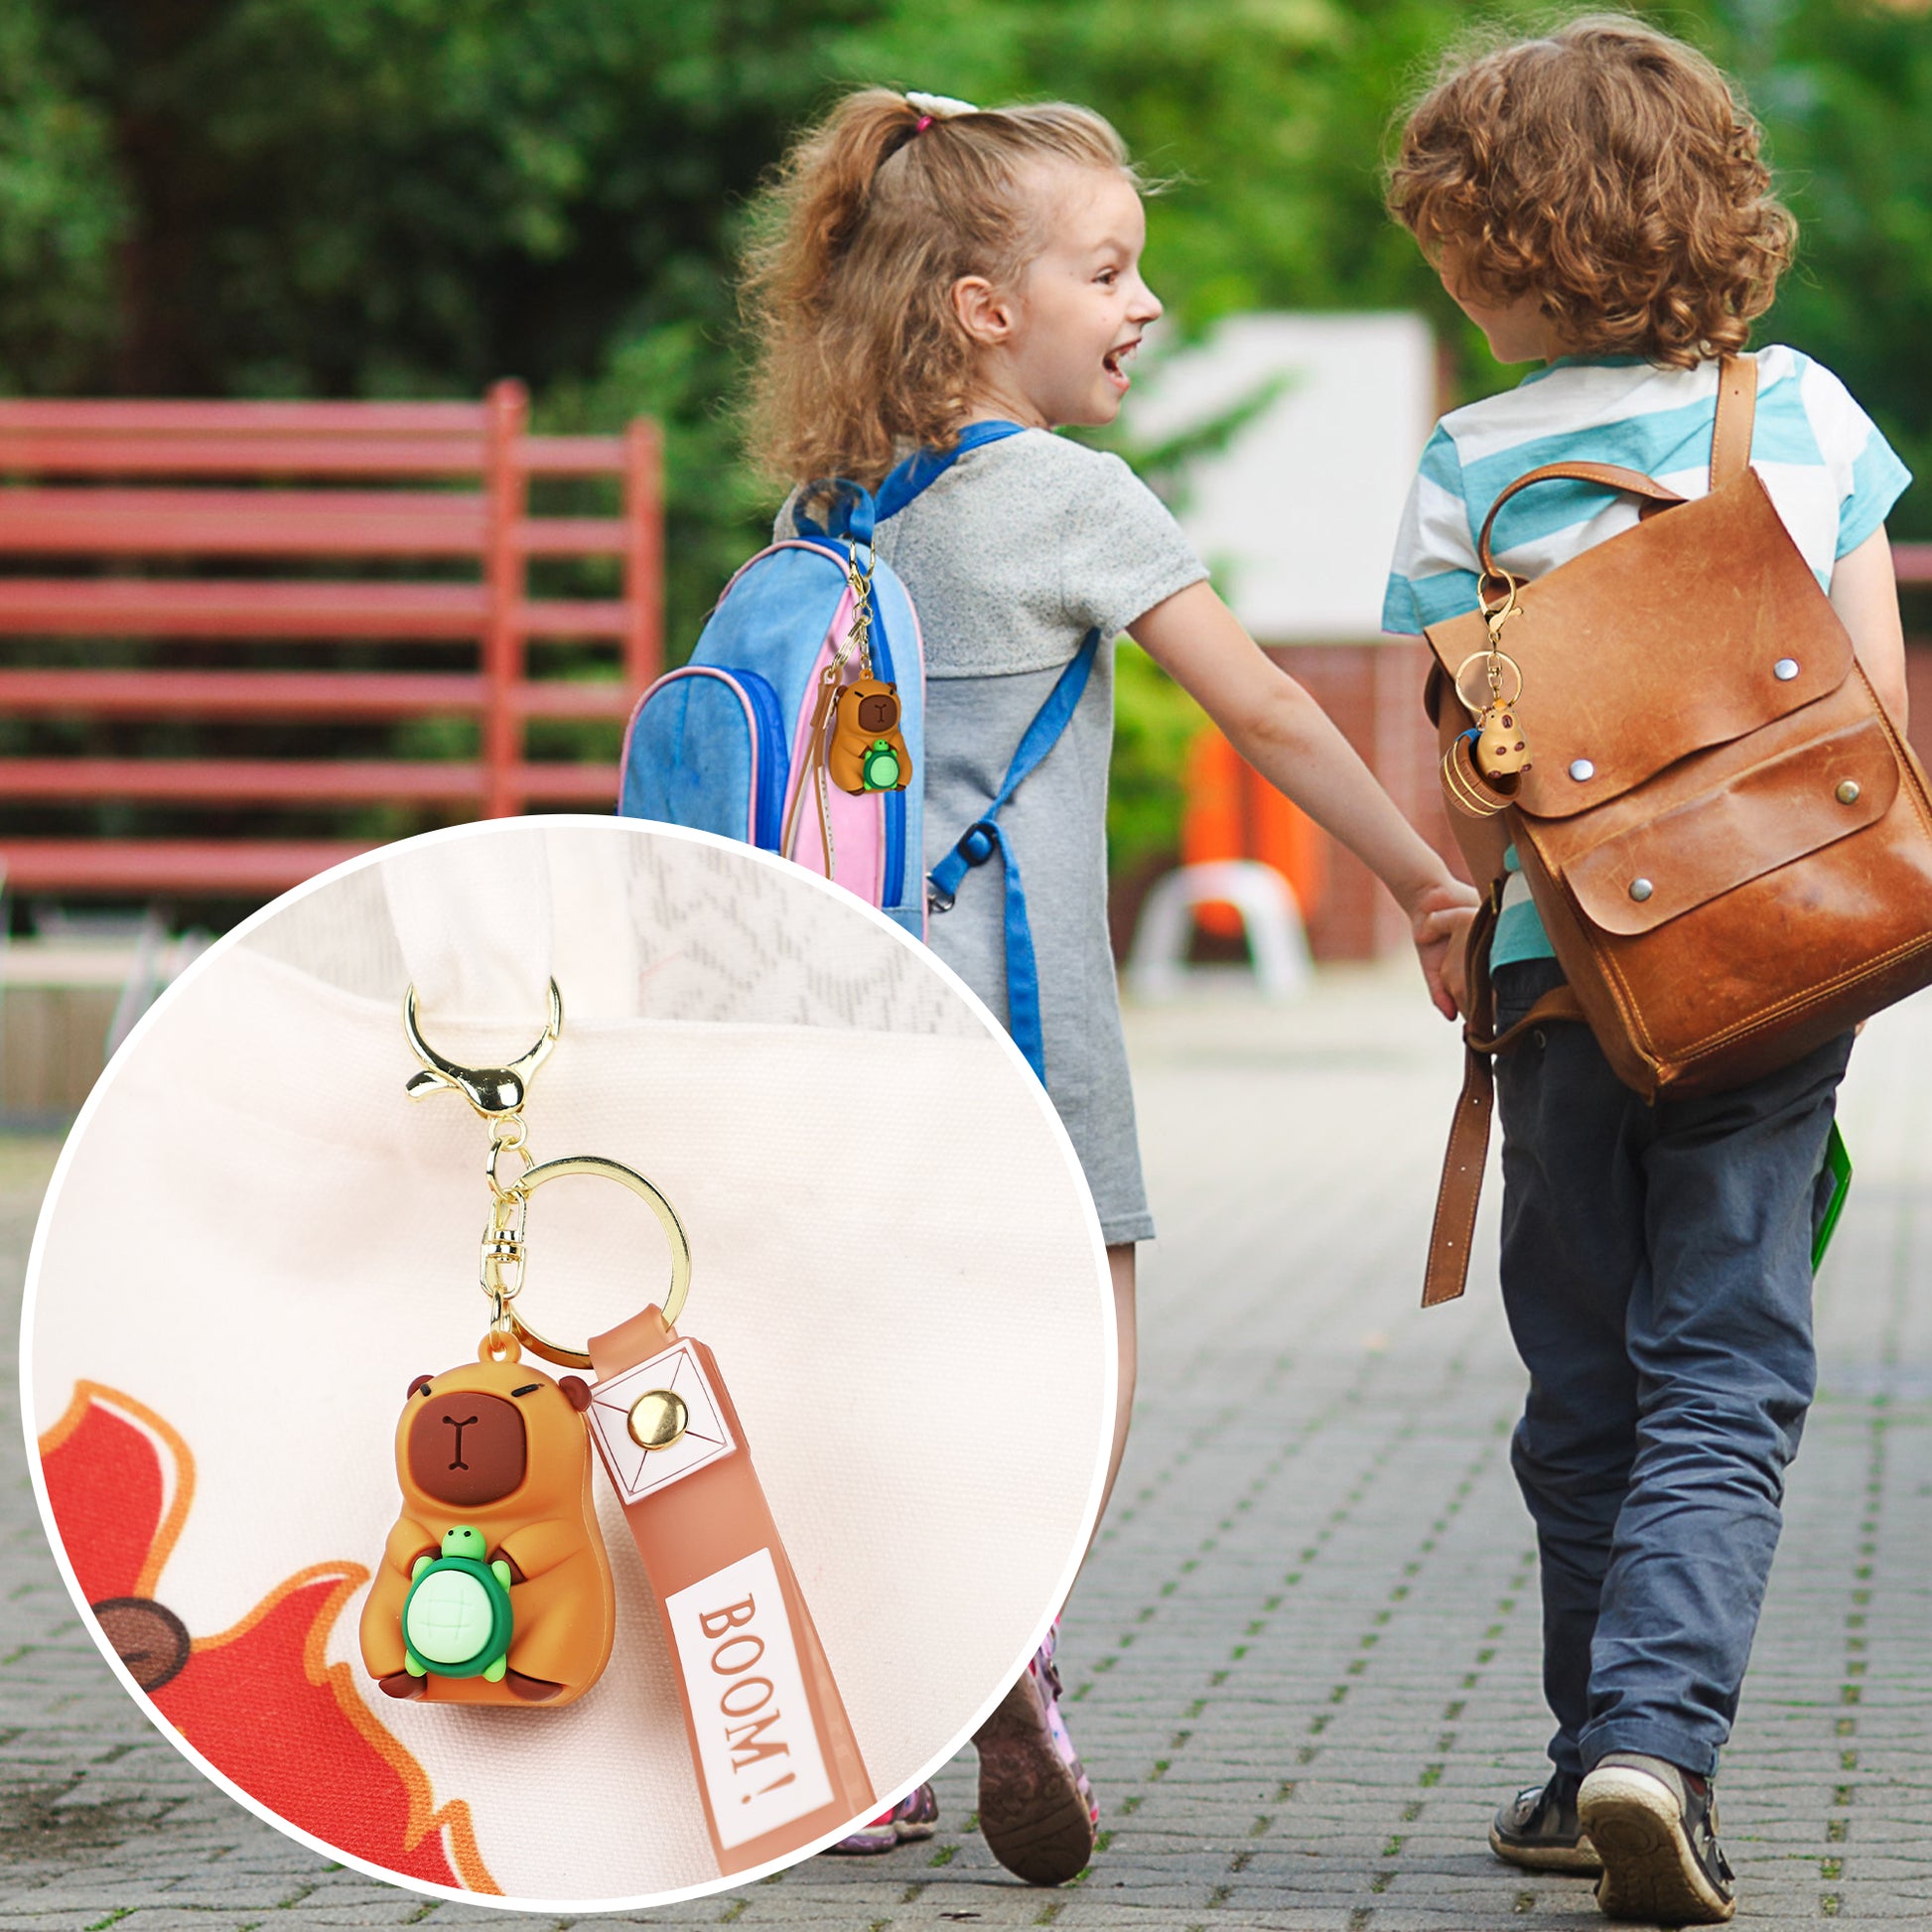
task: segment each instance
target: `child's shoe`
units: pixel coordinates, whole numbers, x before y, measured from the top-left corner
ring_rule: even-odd
[[[1555,1772],[1544,1786],[1526,1788],[1498,1811],[1489,1831],[1489,1845],[1496,1858],[1528,1869],[1590,1874],[1601,1871],[1601,1862],[1587,1835],[1583,1832],[1578,1815],[1578,1788],[1575,1779]]]
[[[1054,1662],[1058,1624],[974,1739],[980,1755],[979,1822],[989,1848],[1006,1868],[1034,1885],[1058,1885],[1074,1877],[1091,1862],[1099,1809],[1060,1713],[1060,1682]]]
[[[869,1856],[891,1852],[903,1842],[931,1838],[936,1828],[938,1809],[932,1785],[924,1782],[895,1806],[844,1839],[827,1848],[828,1855]]]
[[[1734,1911],[1733,1875],[1716,1837],[1718,1818],[1709,1782],[1656,1757],[1635,1753],[1610,1753],[1583,1781],[1578,1798],[1580,1821],[1602,1863],[1596,1897],[1606,1916],[1675,1926],[1728,1922]]]

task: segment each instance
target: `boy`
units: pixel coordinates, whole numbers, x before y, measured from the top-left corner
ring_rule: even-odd
[[[1539,1030],[1497,1065],[1505,1185],[1500,1273],[1506,1311],[1532,1384],[1511,1458],[1538,1532],[1544,1605],[1545,1691],[1557,1720],[1550,1777],[1500,1809],[1489,1838],[1497,1857],[1533,1868],[1598,1872],[1602,1910],[1671,1924],[1724,1922],[1734,1912],[1732,1875],[1718,1842],[1711,1780],[1732,1722],[1780,1524],[1782,1481],[1816,1384],[1810,1308],[1812,1202],[1851,1035],[1733,1092],[1647,1105],[1616,1080],[1587,1028],[1560,1024]],[[1388,201],[1500,361],[1544,363],[1514,390],[1450,413],[1428,443],[1398,540],[1384,626],[1406,634],[1477,607],[1473,533],[1506,484],[1538,464],[1596,460],[1642,471],[1688,496],[1706,490],[1720,356],[1738,352],[1791,256],[1795,224],[1770,194],[1756,127],[1719,71],[1690,48],[1626,17],[1598,15],[1449,67],[1408,118]],[[1905,656],[1883,519],[1910,478],[1837,378],[1792,348],[1759,349],[1753,462],[1787,529],[1829,595],[1880,699],[1903,728]],[[1637,520],[1632,498],[1573,482],[1514,497],[1497,519],[1498,564],[1532,581]],[[1499,1031],[1563,978],[1512,852],[1490,955]]]

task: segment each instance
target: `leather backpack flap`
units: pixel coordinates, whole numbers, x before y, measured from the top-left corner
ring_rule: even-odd
[[[1521,667],[1524,685],[1515,705],[1531,750],[1514,807],[1535,818],[1561,818],[1595,809],[1694,753],[1740,738],[1840,687],[1855,661],[1851,641],[1753,472],[1747,471],[1720,488],[1596,545],[1517,592],[1517,614],[1503,624],[1499,647]],[[1448,676],[1488,648],[1487,626],[1477,611],[1429,628],[1429,643]],[[1780,678],[1777,667],[1790,662],[1796,673]]]
[[[1745,739],[1697,756],[1597,812],[1564,820],[1522,820],[1518,847],[1555,947],[1617,1075],[1645,1095],[1718,1090],[1782,1065],[1924,980],[1932,936],[1932,816],[1921,776],[1859,670],[1837,692]]]

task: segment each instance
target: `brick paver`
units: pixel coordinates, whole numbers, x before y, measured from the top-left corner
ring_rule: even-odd
[[[641,1924],[903,1928],[947,1925],[1485,1932],[1513,1923],[1598,1924],[1587,1882],[1519,1874],[1489,1859],[1482,1833],[1498,1799],[1538,1775],[1548,1723],[1537,1684],[1537,1589],[1531,1535],[1503,1453],[1523,1385],[1497,1310],[1492,1262],[1477,1268],[1466,1304],[1425,1315],[1416,1308],[1420,1255],[1457,1063],[1451,1034],[1413,999],[1406,974],[1332,977],[1303,1006],[1269,1011],[1232,999],[1133,1017],[1130,1032],[1161,1241],[1143,1269],[1143,1396],[1116,1507],[1076,1596],[1063,1649],[1075,1730],[1105,1803],[1103,1851],[1082,1882],[1051,1894],[1015,1885],[971,1830],[971,1753],[943,1774],[941,1836],[868,1863],[822,1860],[738,1894],[662,1909]],[[1783,1928],[1830,1918],[1932,1925],[1932,1761],[1925,1744],[1932,1644],[1932,1001],[1878,1019],[1855,1058],[1842,1115],[1858,1168],[1854,1198],[1820,1292],[1823,1390],[1790,1485],[1784,1546],[1722,1788],[1744,1924]],[[324,1863],[211,1791],[127,1704],[76,1627],[43,1545],[17,1450],[12,1380],[1,1513],[10,1629],[0,1664],[0,1926],[38,1932],[553,1923],[421,1899]],[[0,1142],[0,1265],[13,1295],[51,1146]]]

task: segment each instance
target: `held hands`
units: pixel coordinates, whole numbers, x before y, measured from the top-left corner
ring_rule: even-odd
[[[1432,1002],[1445,1017],[1453,1021],[1466,1005],[1464,958],[1466,936],[1480,900],[1477,891],[1445,874],[1440,881],[1424,887],[1404,901],[1412,933]]]

